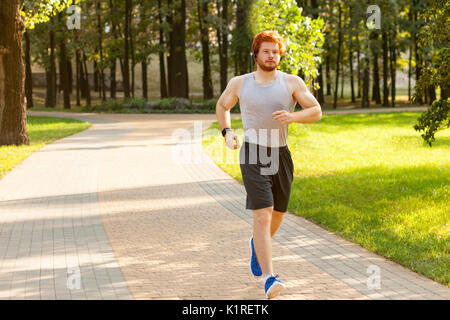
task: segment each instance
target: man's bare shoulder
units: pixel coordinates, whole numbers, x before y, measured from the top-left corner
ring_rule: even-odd
[[[244,79],[244,75],[239,75],[231,78],[228,83],[227,88],[229,90],[234,94],[237,96],[238,96]]]
[[[304,90],[306,89],[306,85],[303,79],[297,75],[293,74],[287,74],[287,79],[289,87],[292,93],[299,90]]]

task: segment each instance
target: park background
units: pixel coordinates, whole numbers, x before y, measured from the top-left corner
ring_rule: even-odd
[[[20,58],[11,61],[5,49],[11,39],[6,31],[0,35],[0,85],[3,80],[6,90],[0,91],[0,177],[34,151],[55,140],[88,128],[88,124],[73,120],[26,116],[26,110],[132,113],[215,113],[217,99],[231,77],[255,70],[250,51],[252,37],[261,30],[275,29],[288,40],[288,51],[280,66],[281,70],[301,76],[319,101],[323,110],[356,109],[369,111],[373,108],[427,107],[427,111],[396,113],[325,116],[315,125],[291,124],[289,141],[296,167],[293,199],[288,210],[303,216],[346,238],[444,284],[450,284],[448,244],[449,230],[448,208],[450,156],[448,121],[449,59],[448,37],[449,3],[437,0],[359,1],[196,0],[140,1],[134,0],[36,1],[15,1],[10,2],[23,5],[21,13],[25,28],[17,53]],[[205,148],[216,162],[223,155],[217,154],[213,142],[216,137],[206,136],[203,142]],[[236,164],[221,167],[240,181]],[[241,120],[233,120],[232,125],[238,132],[242,127]],[[231,112],[240,113],[238,104]],[[427,132],[422,137],[418,128]]]

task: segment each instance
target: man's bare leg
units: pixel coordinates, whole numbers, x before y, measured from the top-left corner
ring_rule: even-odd
[[[271,227],[271,220],[272,216],[273,206],[264,208],[261,209],[253,210],[254,223],[253,226],[253,239],[256,255],[264,277],[268,275],[273,274],[272,259],[272,250],[271,235],[270,231]]]
[[[284,217],[284,213],[286,212],[282,212],[274,210],[273,210],[272,214],[270,232],[271,232],[271,236],[272,238],[279,228]]]

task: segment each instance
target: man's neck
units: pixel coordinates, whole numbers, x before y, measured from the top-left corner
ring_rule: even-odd
[[[275,69],[271,71],[266,71],[262,70],[258,65],[256,72],[255,73],[255,79],[262,83],[268,83],[273,81],[274,80],[275,80],[277,73],[277,69]]]

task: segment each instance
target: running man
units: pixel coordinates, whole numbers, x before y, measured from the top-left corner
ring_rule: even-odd
[[[258,278],[262,276],[265,287],[266,298],[270,299],[276,297],[285,286],[274,274],[272,263],[272,246],[271,239],[280,226],[288,206],[294,169],[290,151],[286,143],[289,124],[294,122],[303,123],[312,123],[320,120],[322,115],[321,107],[300,77],[276,70],[286,49],[285,42],[277,31],[264,31],[253,37],[252,50],[257,67],[256,72],[233,77],[220,97],[216,106],[216,115],[228,148],[235,150],[240,148],[240,166],[246,192],[246,209],[253,210],[253,235],[249,241],[251,252],[250,268],[253,275]],[[230,110],[239,100],[244,131],[243,144],[241,149],[238,137],[231,129]],[[293,112],[297,101],[304,110]]]

